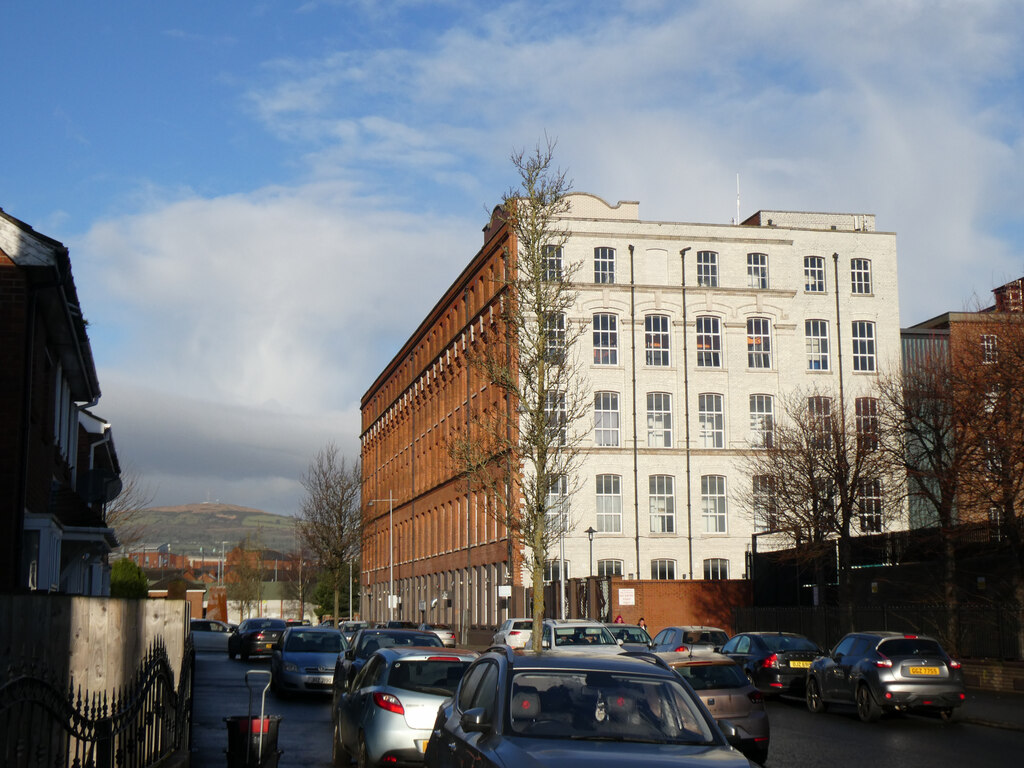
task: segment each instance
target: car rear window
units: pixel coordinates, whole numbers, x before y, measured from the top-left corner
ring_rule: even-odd
[[[879,652],[889,657],[918,656],[940,656],[945,655],[940,645],[934,640],[923,638],[896,638],[882,641],[877,648]]]
[[[555,646],[576,645],[584,646],[591,645],[616,645],[615,640],[607,629],[602,626],[595,627],[555,628]]]
[[[692,643],[709,644],[719,646],[724,645],[729,639],[727,634],[723,631],[685,631],[683,634],[685,643]]]
[[[455,660],[443,658],[411,661],[399,660],[393,664],[388,677],[388,685],[400,689],[431,694],[449,696],[453,694],[470,662],[466,660]]]
[[[339,653],[342,649],[342,641],[340,633],[326,632],[319,632],[297,633],[293,632],[288,638],[285,647],[285,651],[296,652],[327,653]]]
[[[512,628],[517,630],[532,629],[532,621],[518,621],[513,623],[513,627]]]
[[[675,671],[688,682],[696,690],[739,688],[747,686],[749,682],[744,674],[736,664],[696,664],[694,665],[682,665],[674,667]]]
[[[641,627],[623,626],[618,626],[609,628],[614,637],[630,643],[648,643],[650,639],[646,632]]]
[[[377,637],[379,647],[408,646],[443,646],[439,638],[434,633],[421,633],[423,634],[382,635]]]
[[[783,635],[769,635],[761,637],[768,648],[774,652],[797,651],[818,651],[817,646],[811,641],[805,638]]]

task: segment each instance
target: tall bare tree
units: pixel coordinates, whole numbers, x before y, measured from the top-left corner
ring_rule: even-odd
[[[578,489],[579,447],[585,432],[580,427],[591,405],[576,342],[587,332],[587,322],[571,316],[578,294],[573,279],[581,264],[564,259],[563,248],[569,237],[561,218],[568,212],[571,184],[564,171],[554,168],[554,141],[548,140],[531,151],[515,151],[510,158],[520,182],[503,196],[501,206],[513,235],[504,256],[504,272],[500,287],[500,324],[505,338],[484,344],[469,354],[472,366],[488,384],[504,392],[504,407],[473,413],[472,431],[459,433],[448,446],[456,463],[485,494],[490,512],[506,525],[516,553],[521,553],[532,580],[535,649],[539,650],[544,607],[544,568],[553,547],[573,527],[569,501]]]
[[[301,543],[315,554],[320,568],[332,578],[334,586],[334,620],[339,618],[341,581],[348,572],[345,566],[359,557],[362,534],[360,499],[361,472],[358,460],[349,464],[333,442],[323,447],[314,457],[301,481],[305,492],[301,505],[298,529]]]
[[[232,569],[227,588],[228,598],[240,604],[240,615],[244,618],[252,615],[255,607],[260,603],[262,596],[263,570],[262,543],[258,533],[254,541],[249,534],[238,545],[239,558]]]
[[[130,467],[122,469],[121,476],[122,488],[119,495],[105,505],[104,512],[107,526],[113,529],[122,547],[127,551],[131,550],[145,538],[146,526],[142,519],[142,513],[153,503],[154,493],[144,483],[137,472]]]

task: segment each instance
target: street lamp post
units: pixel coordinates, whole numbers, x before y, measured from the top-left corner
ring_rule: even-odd
[[[593,542],[596,531],[591,525],[585,532],[587,534],[589,542],[589,575],[593,577]]]
[[[388,599],[389,621],[394,621],[394,562],[393,539],[393,494],[390,489],[388,499],[374,499],[368,501],[368,506],[372,506],[376,503],[387,501],[389,505],[389,569],[390,573],[389,580],[389,592]]]

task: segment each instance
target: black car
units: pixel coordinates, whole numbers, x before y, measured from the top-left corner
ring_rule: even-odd
[[[688,767],[747,768],[751,763],[731,745],[690,686],[651,653],[602,654],[565,652],[540,654],[496,646],[476,660],[467,670],[453,698],[445,702],[439,710],[424,756],[426,765],[441,768],[461,766],[540,766],[614,768],[631,765]],[[740,732],[727,721],[723,728],[738,745]]]
[[[804,686],[808,670],[813,660],[824,652],[815,643],[800,634],[777,632],[745,632],[734,636],[722,647],[721,652],[736,661],[743,669],[751,683],[765,694],[783,694],[804,695]]]
[[[948,721],[965,699],[964,683],[960,663],[952,659],[934,638],[893,632],[862,632],[845,635],[829,655],[815,659],[808,673],[806,696],[808,708],[815,713],[826,711],[830,703],[855,704],[860,719],[866,722],[876,721],[884,711],[900,710],[931,710]]]
[[[287,623],[283,619],[267,618],[250,618],[242,621],[234,631],[229,635],[227,643],[227,651],[229,658],[234,659],[239,655],[243,661],[256,656],[270,656],[275,643],[279,640],[287,627]]]
[[[380,648],[400,646],[445,647],[436,633],[416,630],[401,629],[363,628],[357,631],[352,638],[350,646],[338,657],[333,677],[332,690],[332,703],[336,706],[338,700],[367,660]]]

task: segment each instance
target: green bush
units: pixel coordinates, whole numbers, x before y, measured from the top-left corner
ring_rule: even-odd
[[[148,581],[142,569],[132,560],[128,558],[123,558],[114,562],[111,568],[110,587],[111,597],[144,599],[148,597]]]

